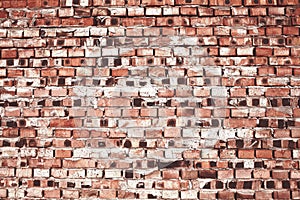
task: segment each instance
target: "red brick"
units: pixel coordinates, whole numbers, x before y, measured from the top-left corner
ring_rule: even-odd
[[[279,28],[275,27],[271,27],[273,28],[267,28],[266,31],[267,36],[268,35],[273,35],[271,36],[277,35],[281,35],[282,33],[282,29],[278,27]]]
[[[250,158],[254,158],[254,150],[248,149],[250,150],[242,149],[240,150],[238,150],[238,157],[241,158],[248,158],[246,159]]]
[[[274,156],[272,154],[272,150],[257,150],[256,149],[255,154],[257,158],[271,158]]]
[[[56,150],[55,152],[55,156],[58,158],[70,158],[72,155],[72,151],[70,150]]]
[[[250,15],[253,16],[265,16],[267,14],[266,10],[268,9],[264,8],[257,8],[253,7],[255,8],[250,8]]]
[[[60,198],[60,190],[59,189],[56,189],[52,190],[45,190],[44,193],[44,197],[47,198]]]
[[[118,69],[116,69],[112,70],[112,76],[128,76],[128,69],[122,68]]]
[[[6,59],[11,58],[17,58],[17,50],[11,50],[5,49],[1,51],[1,57]]]
[[[297,27],[283,27],[283,34],[288,35],[299,35],[299,28]]]
[[[78,160],[74,160],[76,161],[70,160],[63,160],[63,167],[68,168],[92,168],[96,167],[96,162],[94,160],[86,159],[82,159]]]
[[[255,55],[260,56],[272,56],[273,49],[271,48],[255,48]]]
[[[64,198],[121,199],[146,198],[181,199],[298,199],[300,195],[298,191],[299,165],[300,123],[297,119],[300,115],[298,98],[300,94],[300,62],[299,15],[298,0],[139,0],[1,0],[0,5],[0,57],[0,81],[1,145],[0,177],[0,198],[55,199]],[[214,97],[214,87],[221,87],[229,93]],[[21,190],[13,190],[22,184]],[[80,88],[87,90],[78,94]],[[23,178],[18,181],[15,176]]]
[[[27,0],[27,6],[33,8],[40,8],[42,5],[42,1],[40,0]]]
[[[190,171],[185,170],[181,172],[181,175],[182,179],[197,179],[198,177],[198,171],[196,170],[188,170]]]
[[[162,174],[163,178],[168,179],[178,179],[179,177],[179,171],[173,170],[165,170],[167,171],[163,171]]]
[[[287,150],[275,150],[274,153],[274,157],[277,158],[290,158],[291,156],[291,151]]]
[[[290,92],[289,88],[268,88],[266,92],[266,96],[276,96],[274,97],[279,96],[281,97],[288,96],[289,92]]]
[[[182,7],[180,10],[180,14],[185,15],[197,15],[197,8],[195,7]]]

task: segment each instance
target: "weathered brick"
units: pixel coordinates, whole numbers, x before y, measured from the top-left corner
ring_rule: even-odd
[[[0,173],[3,180],[0,191],[0,197],[4,199],[28,198],[32,199],[89,198],[114,199],[118,198],[167,199],[273,199],[296,199],[300,196],[297,190],[299,147],[299,85],[299,18],[298,0],[226,0],[222,1],[212,0],[127,0],[51,0],[47,1],[3,0],[0,4],[0,57],[0,107],[1,119],[0,142],[2,157]],[[14,177],[22,177],[21,181]]]

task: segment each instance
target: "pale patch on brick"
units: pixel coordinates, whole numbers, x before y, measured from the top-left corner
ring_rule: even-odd
[[[34,177],[49,177],[50,173],[49,169],[34,169],[33,173]]]

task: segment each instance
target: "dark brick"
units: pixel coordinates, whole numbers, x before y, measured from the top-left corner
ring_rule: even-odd
[[[142,102],[144,102],[144,100],[140,98],[137,98],[133,100],[133,105],[136,107],[141,107],[142,106]]]
[[[40,180],[34,180],[33,183],[33,185],[39,187],[40,185]]]
[[[131,170],[126,170],[125,173],[125,178],[133,178],[133,171]]]
[[[258,127],[268,127],[269,120],[267,119],[259,119],[259,122]]]
[[[131,142],[128,140],[126,140],[124,144],[124,147],[127,148],[131,148],[132,146]]]
[[[287,181],[282,181],[282,187],[285,189],[290,189],[290,181],[285,180]]]
[[[290,106],[290,99],[289,98],[285,98],[283,99],[282,100],[282,105],[285,106]]]
[[[65,140],[64,143],[65,147],[70,147],[71,145],[71,141],[69,140]]]
[[[252,99],[252,105],[255,106],[259,106],[259,99]]]
[[[275,184],[274,181],[267,181],[267,188],[275,188]]]
[[[167,126],[171,127],[175,127],[176,125],[176,119],[169,119],[167,122]]]
[[[252,181],[244,181],[243,189],[251,189],[252,187]]]
[[[217,172],[214,170],[201,170],[200,173],[199,178],[209,178],[216,179],[217,177]]]
[[[273,147],[281,147],[281,140],[274,140],[273,143]]]
[[[277,101],[277,99],[272,99],[270,100],[272,107],[277,107],[278,106]]]

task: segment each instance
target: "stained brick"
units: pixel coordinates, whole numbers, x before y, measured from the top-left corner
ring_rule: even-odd
[[[300,177],[297,171],[300,145],[297,119],[300,115],[299,64],[299,10],[297,0],[156,0],[47,0],[2,0],[0,4],[0,49],[0,91],[1,135],[0,142],[2,159],[0,173],[4,181],[0,186],[0,198],[28,199],[91,198],[114,199],[119,198],[182,199],[299,199],[299,183],[292,180]],[[12,192],[11,188],[18,189],[17,193]],[[129,192],[119,187],[130,188]],[[193,188],[188,187],[191,180]]]

